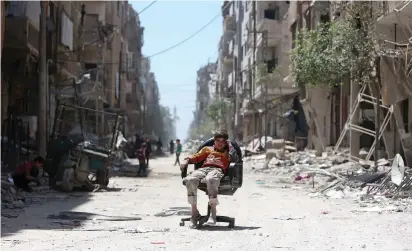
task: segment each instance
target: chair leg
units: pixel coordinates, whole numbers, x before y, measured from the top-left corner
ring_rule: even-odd
[[[201,228],[203,225],[203,224],[207,222],[210,217],[211,213],[211,207],[208,203],[207,214],[205,215],[199,215],[197,218],[197,228]],[[234,228],[235,224],[235,218],[230,217],[226,216],[217,216],[216,219],[217,222],[229,223],[228,227],[230,228]],[[179,225],[184,227],[185,223],[191,221],[191,217],[185,217],[187,218],[182,218]]]
[[[226,216],[217,216],[216,219],[217,222],[220,222],[229,223],[228,227],[230,228],[234,228],[235,224],[235,218],[230,217]]]
[[[211,207],[208,203],[207,214],[205,215],[199,215],[197,218],[197,228],[200,228],[203,224],[207,222],[210,216],[211,212]],[[185,222],[187,222],[191,221],[191,217],[187,217],[185,218],[181,218],[179,225],[182,226],[186,225],[185,224]]]

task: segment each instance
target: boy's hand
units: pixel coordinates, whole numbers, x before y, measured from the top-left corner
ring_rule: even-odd
[[[186,168],[187,170],[188,164],[189,164],[187,159],[183,160],[183,161],[180,166],[180,170],[183,172]]]

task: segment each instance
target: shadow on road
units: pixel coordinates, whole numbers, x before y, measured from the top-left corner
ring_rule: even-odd
[[[69,223],[65,224],[54,223],[53,220],[47,218],[48,214],[57,213],[60,211],[69,211],[89,201],[92,194],[82,193],[74,193],[68,194],[53,192],[54,193],[40,194],[30,194],[30,198],[38,200],[32,204],[30,204],[19,213],[17,208],[12,210],[19,216],[11,218],[2,217],[1,237],[12,236],[22,230],[30,230],[34,229],[37,230],[41,229],[45,230],[50,229],[60,229],[64,228],[67,229]]]
[[[58,220],[65,220],[76,221],[76,222],[88,220],[99,221],[131,221],[140,220],[143,218],[139,217],[121,217],[98,214],[86,212],[70,211],[62,211],[64,212],[60,212],[57,214],[51,214],[47,216],[47,219]]]
[[[229,228],[226,226],[203,226],[199,229],[196,230],[203,231],[235,231],[252,230],[256,230],[262,228],[260,227],[252,227],[240,226],[236,226],[233,228]]]

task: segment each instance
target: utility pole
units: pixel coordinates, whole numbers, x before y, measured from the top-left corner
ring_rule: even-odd
[[[374,154],[375,156],[375,161],[374,172],[377,172],[379,155],[380,147],[380,137],[379,139],[380,131],[380,94],[381,92],[380,79],[378,74],[375,78],[375,83],[377,91],[376,101],[375,118],[375,143],[376,141]],[[379,65],[379,59],[377,59],[377,64],[375,65]]]
[[[242,83],[242,70],[241,63],[243,59],[242,48],[242,32],[243,10],[243,2],[240,2],[239,7],[238,16],[234,17],[237,19],[236,24],[236,37],[235,37],[238,50],[237,51],[237,60],[235,63],[234,74],[235,72],[235,87],[234,85],[235,105],[234,104],[235,113],[234,111],[235,116],[233,125],[234,125],[233,131],[234,133],[234,140],[238,140],[238,134],[237,134],[239,126],[239,111],[240,113],[239,105],[241,102],[241,98],[239,94],[238,96],[238,91],[241,87]]]
[[[250,84],[250,101],[252,101],[253,97],[255,84],[256,76],[256,54],[257,40],[256,33],[257,35],[256,26],[256,6],[257,2],[253,1],[252,3],[253,5],[252,9],[253,13],[253,39],[254,37],[253,46],[253,63],[252,72],[253,76],[252,77],[252,81]],[[252,105],[253,110],[252,115],[252,132],[254,136],[255,134],[256,129],[255,124],[255,111],[253,103]]]
[[[266,150],[267,136],[267,125],[268,103],[267,97],[268,95],[268,79],[264,79],[264,103],[265,101],[264,108],[265,106],[264,111],[264,136],[265,148]],[[267,47],[267,38],[268,40],[267,34],[267,30],[264,30],[262,33],[262,60],[265,61],[265,51]],[[269,65],[266,65],[267,69],[267,73],[270,74],[269,69]]]
[[[47,95],[47,69],[46,46],[46,23],[47,19],[46,15],[46,1],[40,1],[40,24],[39,31],[40,29],[39,40],[39,62],[40,60],[39,69],[39,96],[37,126],[37,132],[38,154],[41,156],[45,157],[47,148],[46,144],[48,135],[47,134],[47,99],[45,98]]]

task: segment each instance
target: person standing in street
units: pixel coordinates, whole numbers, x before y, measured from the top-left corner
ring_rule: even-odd
[[[180,142],[180,139],[177,139],[176,142],[176,160],[174,165],[175,167],[177,163],[180,167],[180,155],[182,151],[182,146]]]
[[[162,152],[162,148],[163,144],[161,138],[159,138],[156,144],[157,148],[158,149],[156,149],[158,154],[160,155]]]
[[[152,146],[149,138],[147,138],[146,141],[145,155],[146,161],[146,168],[150,167],[149,166],[149,161],[150,155],[152,151]]]
[[[147,177],[146,159],[146,144],[144,141],[141,145],[140,149],[137,150],[136,154],[139,161],[139,168],[137,176],[140,177]]]
[[[171,139],[169,144],[170,150],[170,154],[173,154],[174,152],[174,141],[172,140]]]
[[[134,149],[135,153],[141,148],[142,140],[142,139],[139,134],[136,134],[135,136]]]

